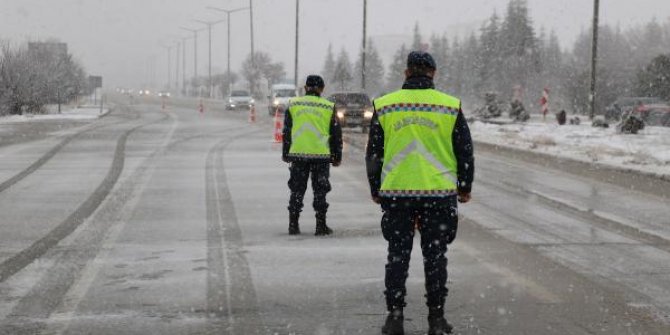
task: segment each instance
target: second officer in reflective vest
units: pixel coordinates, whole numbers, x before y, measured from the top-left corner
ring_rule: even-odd
[[[327,226],[326,218],[329,205],[326,199],[326,195],[331,189],[329,178],[331,164],[336,167],[340,165],[342,158],[342,137],[341,128],[336,118],[334,103],[320,97],[326,85],[320,76],[311,75],[307,77],[305,88],[306,96],[292,99],[285,113],[283,135],[283,160],[290,164],[290,178],[288,184],[291,194],[288,208],[289,212],[289,235],[295,235],[300,234],[299,219],[303,206],[303,201],[310,175],[314,197],[313,206],[316,217],[316,224],[315,235],[320,236],[332,234],[332,230]]]
[[[469,128],[461,110],[460,100],[434,89],[433,79],[436,72],[436,65],[431,55],[424,52],[411,52],[408,57],[405,83],[402,89],[374,100],[375,112],[372,119],[366,157],[368,176],[373,200],[381,205],[384,212],[381,225],[383,236],[388,242],[388,254],[385,276],[385,296],[389,313],[382,330],[383,334],[404,334],[403,326],[406,289],[405,284],[408,273],[415,228],[420,231],[425,277],[425,285],[428,310],[428,335],[449,334],[453,329],[444,316],[444,306],[447,293],[447,246],[455,238],[458,220],[457,201],[469,202],[474,172],[473,148]]]

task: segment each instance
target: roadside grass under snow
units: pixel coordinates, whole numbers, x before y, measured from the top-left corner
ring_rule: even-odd
[[[568,125],[560,126],[549,121],[545,122],[539,121],[532,121],[526,124],[516,123],[499,125],[477,121],[470,124],[472,135],[475,141],[532,151],[573,159],[660,175],[670,176],[670,128],[664,127],[647,127],[637,135],[629,134],[618,134],[614,126],[605,129],[592,127],[588,121],[581,125]]]
[[[61,114],[58,113],[56,105],[50,105],[46,107],[48,113],[44,114],[35,114],[13,115],[2,117],[0,117],[0,124],[6,124],[27,122],[57,120],[89,120],[96,119],[104,115],[110,110],[106,106],[100,114],[100,106],[84,106],[74,107],[65,105],[61,107]]]

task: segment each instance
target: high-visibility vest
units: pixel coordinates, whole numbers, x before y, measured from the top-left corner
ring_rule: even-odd
[[[289,112],[292,118],[291,145],[288,156],[305,159],[319,159],[330,158],[331,155],[329,142],[330,136],[330,126],[333,115],[334,104],[328,100],[315,96],[306,96],[295,98],[290,100],[289,107]]]
[[[421,89],[419,90],[400,90],[377,99],[374,103],[378,118],[384,133],[384,157],[382,173],[382,182],[379,195],[383,197],[444,197],[457,194],[457,162],[453,148],[452,136],[461,104],[460,100],[433,89]]]

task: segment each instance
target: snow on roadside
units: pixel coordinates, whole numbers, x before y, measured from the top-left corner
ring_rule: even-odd
[[[82,106],[73,108],[63,106],[59,115],[57,111],[57,106],[47,106],[48,114],[33,114],[15,115],[0,117],[0,124],[7,124],[39,121],[62,120],[91,120],[96,119],[106,114],[110,110],[106,108],[100,113],[100,106]]]
[[[670,128],[658,127],[647,127],[637,135],[627,134],[618,134],[614,128],[594,128],[589,124],[560,126],[554,123],[532,122],[525,124],[512,124],[498,125],[476,121],[470,125],[473,137],[475,141],[532,151],[620,168],[635,170],[660,175],[670,176]]]

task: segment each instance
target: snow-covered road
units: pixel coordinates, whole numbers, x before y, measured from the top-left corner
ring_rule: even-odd
[[[294,237],[287,235],[288,168],[280,159],[280,147],[272,142],[271,119],[260,112],[261,122],[249,126],[244,112],[225,112],[213,108],[200,116],[188,101],[162,112],[156,104],[122,108],[76,132],[0,147],[0,183],[15,179],[0,191],[0,313],[0,334],[379,334],[384,317],[383,282],[386,246],[379,229],[380,209],[370,201],[361,147],[347,145],[343,167],[332,169],[329,222],[336,234],[325,239],[312,236],[313,214],[309,208],[302,216],[303,235]],[[462,207],[459,236],[449,251],[450,292],[446,314],[458,334],[667,334],[670,314],[670,224],[666,199],[488,153],[477,156],[477,176],[473,203]],[[408,286],[407,333],[424,334],[426,330],[421,251],[414,249]],[[35,162],[51,151],[51,157],[34,167]],[[45,246],[35,243],[48,236]],[[58,232],[62,225],[73,229]],[[53,153],[53,147],[68,141]]]

